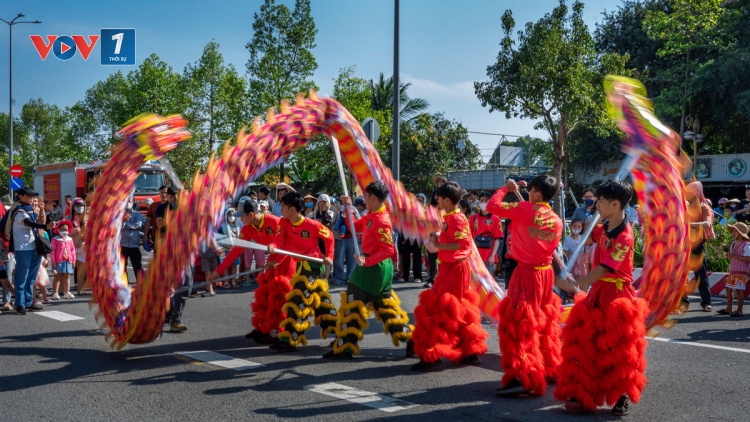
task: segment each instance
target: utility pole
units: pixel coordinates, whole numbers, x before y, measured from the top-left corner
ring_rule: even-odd
[[[12,105],[13,101],[12,86],[12,29],[14,25],[26,23],[33,24],[40,24],[41,22],[37,20],[32,22],[30,21],[20,21],[16,22],[16,20],[26,16],[21,13],[19,13],[14,19],[9,22],[3,19],[0,20],[9,25],[9,145],[10,167],[13,167],[13,152],[14,148],[13,141],[13,120]],[[9,192],[13,199],[13,189],[11,186]]]
[[[393,86],[393,128],[392,159],[392,173],[395,180],[400,180],[400,125],[399,104],[400,92],[399,61],[399,0],[394,0],[395,9],[394,20],[394,57]]]

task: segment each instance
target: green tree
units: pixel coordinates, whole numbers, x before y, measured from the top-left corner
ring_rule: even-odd
[[[212,40],[204,48],[201,58],[193,64],[188,64],[182,74],[186,85],[189,105],[185,113],[190,122],[190,127],[194,139],[201,144],[201,149],[206,157],[215,150],[216,145],[234,137],[239,130],[248,123],[248,110],[249,104],[245,95],[247,87],[244,79],[239,76],[233,65],[225,65],[223,56],[219,51],[219,44]]]
[[[253,30],[254,34],[252,39],[246,46],[250,54],[247,64],[250,96],[253,100],[252,111],[254,115],[261,115],[267,108],[278,107],[283,99],[293,100],[297,92],[305,92],[317,88],[311,78],[318,65],[311,51],[315,46],[316,29],[309,0],[296,0],[294,10],[290,11],[284,4],[276,5],[274,0],[265,0],[258,13],[254,14]],[[283,163],[280,167],[280,179],[284,178]]]
[[[341,193],[341,183],[331,142],[327,137],[323,136],[310,143],[303,149],[294,154],[289,161],[289,168],[293,180],[304,189],[316,192],[323,191],[335,194]],[[333,97],[347,109],[359,123],[363,122],[365,118],[372,117],[377,120],[381,127],[380,140],[390,137],[390,111],[376,111],[371,108],[371,91],[368,81],[355,75],[357,69],[352,66],[340,69],[338,76],[334,80]],[[348,167],[344,166],[345,177],[351,189],[354,185]],[[383,144],[378,140],[376,147]]]
[[[723,13],[721,22],[717,25],[730,41],[726,47],[715,51],[718,53],[696,65],[696,69],[690,81],[689,98],[690,115],[695,117],[700,121],[705,140],[701,147],[703,153],[713,154],[750,152],[750,79],[736,76],[750,74],[750,27],[747,23],[750,19],[750,1],[745,1],[727,5],[727,12]]]
[[[125,110],[123,114],[129,119],[143,113],[152,113],[164,116],[175,114],[183,114],[190,104],[186,80],[168,64],[160,59],[156,54],[152,54],[142,62],[140,66],[127,74],[126,79],[128,89],[125,93]],[[190,140],[185,142],[178,148],[166,154],[173,166],[178,177],[182,180],[189,180],[205,161],[206,157],[205,152],[194,146],[195,140]],[[120,126],[127,122],[123,121]]]
[[[83,106],[89,109],[93,115],[98,126],[99,139],[96,141],[101,145],[111,144],[115,142],[117,132],[126,121],[135,116],[129,114],[127,99],[127,94],[130,89],[129,82],[121,72],[119,71],[108,76],[106,80],[97,82],[94,86],[86,91],[83,102]]]
[[[124,115],[129,119],[143,113],[152,113],[164,116],[184,112],[188,104],[188,99],[185,81],[179,73],[175,72],[171,66],[162,60],[155,54],[150,54],[136,70],[129,72],[126,77],[127,83],[127,90],[125,94],[126,111]]]
[[[435,114],[422,114],[409,123],[402,126],[401,148],[402,162],[402,169],[401,180],[409,190],[416,192],[429,190],[432,185],[432,178],[437,174],[444,174],[451,170],[460,169],[474,170],[479,169],[482,164],[481,153],[478,147],[469,140],[467,129],[461,123],[446,119],[440,112]],[[390,145],[380,154],[390,157]]]
[[[377,81],[371,79],[369,83],[371,95],[371,105],[373,110],[382,111],[392,111],[394,99],[393,92],[393,81],[392,77],[385,79],[381,72]],[[424,112],[429,108],[429,102],[421,98],[410,98],[407,91],[411,83],[399,83],[399,115],[402,122],[407,122],[412,120]]]
[[[660,75],[668,82],[656,103],[662,112],[673,116],[680,115],[680,136],[684,133],[688,108],[691,71],[694,67],[695,55],[720,48],[726,43],[726,38],[719,24],[728,10],[722,6],[723,0],[669,0],[668,5],[671,10],[660,10],[647,13],[643,23],[649,38],[664,42],[657,52],[658,57],[680,59],[681,62],[675,63]]]
[[[496,63],[486,68],[490,81],[475,83],[475,91],[482,105],[490,107],[490,112],[497,110],[505,113],[506,118],[515,117],[541,119],[534,128],[546,130],[552,140],[554,155],[553,175],[562,181],[563,165],[569,155],[568,135],[580,125],[592,120],[592,116],[603,116],[604,111],[597,102],[597,95],[602,89],[597,83],[597,58],[593,39],[583,20],[583,4],[578,1],[574,2],[570,16],[564,0],[560,0],[559,6],[535,23],[527,23],[524,30],[519,31],[517,43],[511,36],[516,24],[509,9],[502,17],[502,26],[505,34]],[[560,204],[555,202],[556,212],[561,213]]]
[[[66,126],[66,130],[63,143],[68,150],[64,153],[68,158],[63,161],[75,160],[79,162],[88,162],[92,160],[106,158],[110,147],[110,143],[99,135],[97,122],[93,112],[85,106],[81,101],[65,109],[64,116]]]
[[[552,167],[554,163],[554,154],[551,142],[527,135],[519,138],[514,141],[503,141],[500,145],[522,148],[524,152],[523,161],[523,167],[528,169],[540,162],[545,166]],[[486,167],[488,169],[493,169],[498,167],[496,163],[500,162],[499,151],[497,148],[493,153]]]
[[[658,79],[658,73],[664,68],[669,66],[669,61],[661,57],[657,53],[663,46],[663,41],[653,39],[649,37],[643,22],[648,14],[663,11],[668,13],[671,9],[668,4],[670,0],[625,0],[622,5],[612,12],[603,12],[601,21],[597,22],[594,34],[596,49],[599,54],[613,53],[630,56],[626,67],[632,70],[633,76],[641,81],[647,88],[650,96],[658,95],[663,82]]]
[[[29,136],[28,131],[19,118],[14,118],[13,137],[14,142],[13,155],[14,164],[20,164],[24,169],[24,173],[22,179],[25,185],[33,185],[33,174],[34,150],[29,144]],[[9,149],[9,119],[7,113],[0,112],[0,157],[4,157],[0,162],[0,196],[7,194],[9,190],[10,177],[9,172],[10,158]]]
[[[57,162],[59,158],[63,158],[66,154],[63,142],[65,135],[65,121],[63,111],[55,105],[47,104],[40,98],[36,99],[30,99],[28,103],[24,104],[21,111],[21,124],[27,128],[30,136],[31,145],[33,145],[33,165],[36,166],[52,162]]]

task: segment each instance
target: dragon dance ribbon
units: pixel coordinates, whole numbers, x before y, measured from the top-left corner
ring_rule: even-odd
[[[360,189],[377,180],[383,182],[391,192],[387,204],[394,228],[410,239],[427,240],[431,232],[441,231],[441,213],[432,207],[424,207],[395,180],[356,120],[342,105],[330,98],[320,98],[312,91],[307,99],[299,93],[294,104],[283,102],[277,115],[270,109],[264,124],[254,123],[250,135],[243,130],[238,134],[234,145],[226,144],[219,155],[210,159],[204,173],[195,174],[191,188],[178,196],[176,209],[165,216],[166,232],[157,242],[155,254],[145,274],[138,278],[138,283],[132,294],[123,275],[119,254],[120,229],[125,206],[140,165],[147,160],[159,159],[179,142],[190,137],[180,117],[140,116],[129,123],[120,133],[124,139],[108,162],[97,187],[95,204],[91,211],[90,228],[86,237],[88,276],[94,287],[94,302],[98,304],[97,317],[103,327],[109,326],[107,338],[112,348],[121,348],[128,343],[138,344],[151,342],[160,336],[166,311],[169,288],[178,285],[185,271],[192,263],[201,243],[210,237],[221,222],[227,196],[234,196],[251,182],[323,133],[337,141],[343,159],[356,179]],[[489,317],[496,319],[496,309],[505,292],[495,283],[475,247],[468,260],[471,266],[472,283],[481,298],[480,307]]]
[[[646,322],[647,329],[664,324],[669,314],[676,308],[687,289],[687,279],[690,268],[688,264],[690,250],[694,248],[696,239],[689,237],[688,211],[682,175],[685,163],[681,158],[681,137],[658,120],[654,113],[653,105],[646,95],[646,88],[639,82],[629,78],[609,75],[605,80],[605,88],[608,98],[608,107],[618,126],[627,135],[623,147],[626,154],[639,156],[631,172],[634,188],[640,205],[639,214],[643,230],[643,249],[644,263],[638,295],[648,302],[651,311]]]

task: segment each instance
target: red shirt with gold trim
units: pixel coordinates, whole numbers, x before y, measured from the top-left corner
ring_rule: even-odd
[[[396,255],[396,250],[392,238],[392,226],[390,221],[390,217],[386,210],[385,205],[378,210],[365,215],[354,223],[356,232],[362,232],[362,253],[367,256],[365,260],[365,266],[373,266],[389,258],[394,259]]]
[[[492,244],[490,248],[477,248],[482,259],[485,263],[489,259],[493,249],[495,240],[503,239],[502,223],[500,219],[497,215],[491,214],[484,215],[480,214],[472,215],[469,221],[473,240],[477,236],[485,236],[490,235],[493,239]],[[495,257],[495,262],[497,262],[497,254]]]
[[[277,236],[280,218],[269,214],[263,214],[258,228],[251,224],[243,226],[238,239],[254,242],[263,245],[268,245],[272,243]],[[236,245],[228,253],[216,270],[217,274],[223,274],[228,268],[232,264],[241,256],[245,249]]]
[[[439,243],[444,244],[459,243],[461,249],[453,251],[438,249],[438,258],[440,262],[453,263],[465,260],[472,252],[472,245],[471,232],[468,221],[464,214],[456,210],[443,215],[442,229],[438,239]]]
[[[634,252],[633,248],[634,242],[633,227],[624,220],[621,225],[609,231],[607,225],[600,225],[595,228],[592,233],[592,239],[596,245],[594,256],[593,267],[601,266],[607,269],[609,272],[603,277],[612,281],[620,279],[625,283],[633,283]]]
[[[527,201],[510,203],[502,202],[508,191],[505,186],[496,192],[488,202],[487,211],[504,218],[512,220],[510,231],[512,235],[512,258],[521,263],[542,266],[551,264],[553,255],[562,235],[562,223],[560,219],[545,202],[533,204]]]
[[[295,253],[318,258],[324,258],[318,245],[318,239],[323,239],[326,251],[326,257],[332,260],[334,255],[334,240],[332,232],[318,221],[309,218],[301,217],[299,221],[294,223],[285,218],[282,218],[279,225],[279,235],[275,238],[273,243],[274,247],[280,249]],[[270,257],[269,260],[277,260]]]

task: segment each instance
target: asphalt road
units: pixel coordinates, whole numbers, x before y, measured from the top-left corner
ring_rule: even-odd
[[[330,349],[314,327],[309,333],[310,344],[293,354],[273,354],[243,337],[248,331],[253,287],[219,292],[216,297],[189,299],[184,315],[187,333],[166,333],[152,344],[126,346],[120,351],[111,350],[102,338],[85,298],[55,302],[44,309],[84,318],[65,322],[34,314],[19,316],[7,312],[0,315],[0,410],[7,419],[17,421],[128,421],[143,420],[198,421],[271,420],[290,419],[311,421],[401,419],[440,421],[494,421],[613,420],[608,408],[593,415],[567,416],[551,395],[552,385],[544,397],[501,399],[493,395],[502,374],[495,326],[484,325],[490,336],[488,354],[481,357],[481,367],[444,364],[438,372],[412,373],[408,368],[418,360],[404,358],[404,348],[396,349],[373,318],[359,356],[352,361],[327,361],[319,357]],[[750,357],[750,318],[732,318],[701,312],[694,298],[691,311],[681,317],[678,324],[655,340],[649,340],[647,352],[649,382],[640,403],[632,406],[629,419],[635,421],[750,421],[745,403],[750,384],[747,367]],[[395,288],[407,311],[413,311],[422,288],[416,283],[395,283]],[[210,351],[223,355],[224,362],[209,363],[185,357],[180,352]],[[332,286],[331,291],[337,303],[344,286]],[[249,366],[238,370],[220,367],[239,363]],[[723,305],[723,299],[715,298],[714,309]],[[351,392],[347,387],[375,394]],[[672,338],[685,343],[666,342]],[[348,393],[350,400],[339,398]],[[328,388],[328,395],[318,391]]]

